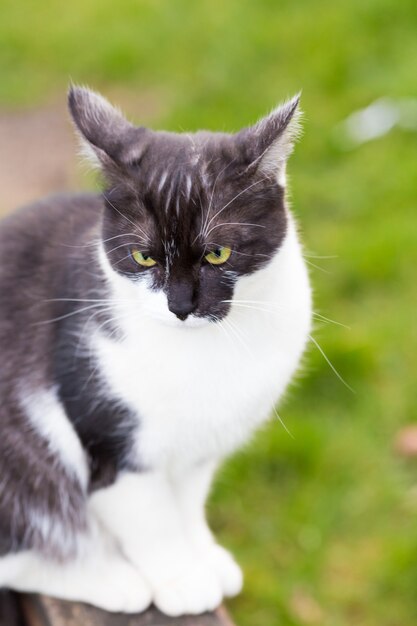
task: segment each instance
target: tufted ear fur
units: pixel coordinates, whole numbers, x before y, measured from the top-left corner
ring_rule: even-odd
[[[286,163],[293,149],[294,144],[300,133],[300,121],[301,113],[299,105],[300,94],[275,109],[267,116],[253,126],[243,130],[237,135],[237,139],[247,158],[250,162],[249,168],[254,168],[264,176],[276,178],[281,185],[285,187],[285,171]]]
[[[136,127],[126,120],[122,113],[99,94],[86,88],[77,86],[71,86],[68,93],[68,106],[76,128],[82,140],[86,155],[96,165],[102,166],[104,170],[112,169],[115,165],[121,167],[138,163],[144,151],[150,131],[142,127]]]

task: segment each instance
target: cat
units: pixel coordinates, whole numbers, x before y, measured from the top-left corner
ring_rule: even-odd
[[[104,195],[82,194],[51,196],[4,218],[0,228],[0,586],[87,602],[109,611],[142,612],[152,602],[166,615],[196,614],[216,608],[225,596],[235,596],[242,588],[242,572],[232,556],[217,543],[207,525],[204,508],[213,475],[223,459],[244,443],[267,418],[295,372],[309,337],[311,318],[311,291],[294,220],[285,203],[286,165],[299,129],[297,96],[254,125],[234,134],[203,132],[178,134],[135,127],[103,97],[84,87],[71,86],[68,100],[73,122],[88,154],[104,175]]]

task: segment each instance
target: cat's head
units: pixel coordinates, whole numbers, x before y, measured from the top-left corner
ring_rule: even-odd
[[[264,268],[276,254],[285,238],[287,226],[287,216],[284,204],[285,166],[298,130],[298,96],[287,102],[258,123],[235,134],[204,132],[178,134],[154,131],[133,125],[101,96],[85,88],[71,87],[69,94],[69,107],[76,126],[90,154],[101,167],[106,181],[103,244],[109,263],[113,270],[136,285],[148,313],[164,321],[190,326],[220,320],[228,314],[237,281]]]

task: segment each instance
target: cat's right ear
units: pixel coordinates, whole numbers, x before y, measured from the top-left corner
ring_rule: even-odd
[[[285,186],[285,175],[286,163],[293,149],[294,144],[300,133],[300,119],[301,113],[299,107],[300,93],[294,97],[276,108],[267,116],[251,127],[242,130],[236,136],[237,144],[246,161],[249,161],[248,169],[260,173],[263,177],[276,179],[280,185]]]
[[[95,165],[99,165],[106,171],[113,170],[114,166],[121,167],[137,163],[143,153],[149,131],[142,127],[136,127],[129,122],[118,109],[114,107],[104,98],[99,94],[87,88],[76,86],[71,86],[68,93],[68,105],[75,126],[82,140],[85,154]]]

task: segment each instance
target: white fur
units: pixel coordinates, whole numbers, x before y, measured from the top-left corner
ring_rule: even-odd
[[[124,553],[143,575],[151,587],[153,600],[160,610],[172,616],[188,613],[198,613],[214,609],[225,595],[234,595],[240,591],[242,583],[241,571],[228,553],[215,544],[204,518],[203,507],[213,469],[211,465],[184,475],[154,471],[137,474],[126,473],[113,485],[94,494],[91,499],[92,510],[119,541]]]
[[[187,201],[189,201],[191,193],[192,185],[192,180],[190,175],[188,174],[187,174],[185,179],[186,181],[186,191],[185,193]]]
[[[120,553],[111,538],[102,533],[94,533],[83,555],[65,564],[48,560],[33,552],[23,552],[6,556],[0,560],[0,587],[6,585],[18,591],[43,593],[72,601],[88,602],[108,611],[134,613],[142,611],[148,607],[151,601],[150,589],[139,573]]]
[[[88,470],[86,456],[79,439],[60,402],[55,387],[34,392],[26,389],[22,390],[20,397],[21,404],[32,426],[47,443],[52,453],[57,455],[69,472],[75,473],[82,485],[86,488],[88,479]]]
[[[161,176],[158,187],[158,192],[160,193],[162,190],[164,186],[168,176],[168,172],[166,171],[164,171]]]
[[[85,539],[84,536],[77,536],[73,533],[68,531],[62,523],[61,519],[53,515],[45,506],[45,509],[31,509],[28,521],[32,529],[37,531],[43,543],[53,549],[54,547],[59,550],[62,555],[72,555],[76,554],[83,549]],[[63,512],[68,504],[68,495],[64,490],[60,490],[59,496],[61,501]]]

